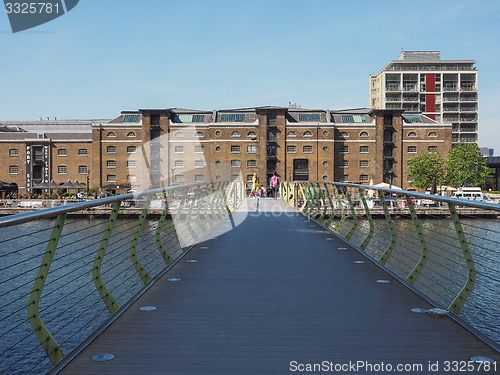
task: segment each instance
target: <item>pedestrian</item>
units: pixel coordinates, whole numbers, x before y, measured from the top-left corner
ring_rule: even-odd
[[[277,172],[273,172],[273,176],[271,178],[271,183],[272,193],[273,199],[277,199],[277,195],[279,183],[279,179],[276,173]]]
[[[253,174],[252,183],[252,194],[255,198],[256,195],[258,198],[259,183],[259,179],[256,173]]]

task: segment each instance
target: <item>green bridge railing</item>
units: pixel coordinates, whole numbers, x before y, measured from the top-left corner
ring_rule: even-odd
[[[500,339],[500,298],[500,263],[500,204],[487,203],[371,186],[346,183],[301,181],[293,183],[283,182],[280,186],[280,196],[304,214],[335,233],[437,307],[445,311],[451,317],[468,326],[498,350]]]
[[[184,251],[205,237],[215,226],[236,209],[246,196],[244,182],[219,182],[175,186],[79,203],[0,218],[0,373],[44,373],[61,360],[113,314],[119,314],[139,293],[167,271],[170,266],[181,258]]]

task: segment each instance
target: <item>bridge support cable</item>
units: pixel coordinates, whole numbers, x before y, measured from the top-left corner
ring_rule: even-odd
[[[103,283],[101,272],[101,267],[112,232],[117,219],[121,201],[114,202],[114,204],[106,227],[92,268],[92,279],[96,288],[109,311],[112,314],[118,310],[120,306]]]
[[[388,209],[387,204],[385,200],[384,194],[382,191],[378,191],[378,195],[383,208],[386,221],[391,235],[391,239],[389,244],[382,255],[377,259],[381,264],[385,265],[387,261],[391,255],[396,245],[396,231],[395,226]]]
[[[321,190],[319,187],[319,183],[317,188],[315,185],[312,181],[310,184],[311,188],[311,192],[313,197],[314,206],[313,204],[314,210],[311,216],[315,221],[320,213],[322,203],[321,194]]]
[[[149,196],[146,200],[144,207],[138,221],[134,236],[131,243],[129,252],[131,261],[144,284],[147,284],[151,279],[151,277],[139,260],[137,256],[137,246],[148,212],[149,207],[153,196]]]
[[[413,285],[414,285],[418,277],[422,271],[427,261],[428,257],[428,249],[422,229],[422,227],[415,210],[414,204],[412,201],[412,196],[406,195],[407,202],[408,206],[411,216],[414,227],[418,237],[421,249],[421,255],[419,260],[409,275],[407,276],[406,281]]]
[[[339,194],[339,191],[336,185],[333,185],[334,193],[340,209],[341,217],[334,229],[334,232],[338,234],[343,226],[344,223],[346,219],[346,216],[344,206],[341,198]]]
[[[67,216],[66,212],[58,215],[41,264],[30,295],[28,305],[28,312],[29,322],[39,341],[44,350],[47,354],[53,366],[60,361],[65,355],[64,353],[43,323],[40,316],[39,307],[40,300],[42,293],[50,268],[63,228]]]
[[[161,255],[166,265],[170,264],[173,260],[171,254],[165,249],[161,240],[161,234],[163,230],[167,217],[169,209],[168,200],[165,200],[165,206],[159,219],[155,233],[155,240],[157,248]],[[174,226],[174,232],[175,230],[175,224]]]
[[[306,207],[309,203],[309,198],[307,194],[307,192],[304,188],[303,184],[299,183],[297,185],[298,192],[301,194],[302,198],[302,204],[300,205],[300,201],[298,200],[297,199],[298,204],[298,208],[300,206],[299,210],[300,212],[304,213],[304,215],[308,216],[305,211]]]
[[[358,223],[358,219],[351,196],[350,191],[349,193],[347,186],[342,189],[344,190],[344,194],[348,202],[351,212],[353,220],[353,224],[349,231],[345,237],[347,241],[351,240],[351,238],[353,235],[357,227]]]
[[[186,220],[191,237],[192,237],[193,243],[196,243],[199,237],[196,231],[195,226],[197,222],[193,217],[193,211],[197,203],[199,186],[198,185],[192,193],[192,196],[190,200],[188,196],[187,198],[189,203],[187,204],[188,208],[187,212],[186,213]]]
[[[327,207],[328,207],[326,203],[325,194],[322,189],[319,182],[317,183],[317,187],[320,197],[320,207],[323,207],[323,211],[317,220],[323,223],[324,217],[326,216],[327,212]]]
[[[200,190],[198,201],[198,209],[197,214],[199,219],[199,223],[201,227],[203,233],[204,233],[208,230],[209,226],[207,226],[209,222],[209,220],[206,212],[207,208],[206,196],[207,197],[208,196],[207,191],[208,193],[210,184],[204,184],[206,185],[202,185],[202,187]]]
[[[331,213],[327,220],[326,220],[325,225],[328,229],[335,217],[335,209],[331,194],[330,195],[329,188],[329,184],[325,183],[324,182],[325,191],[325,195],[327,196],[331,209]]]
[[[375,229],[374,221],[373,220],[369,209],[363,192],[365,190],[361,188],[359,189],[359,193],[369,224],[369,228],[370,226],[369,232],[364,240],[360,246],[360,248],[364,251],[365,251],[367,247],[373,236]]]
[[[458,315],[474,287],[476,279],[476,271],[474,262],[471,255],[467,241],[454,204],[448,202],[448,205],[452,220],[458,237],[465,262],[467,269],[467,279],[465,284],[459,293],[449,306],[448,310]]]

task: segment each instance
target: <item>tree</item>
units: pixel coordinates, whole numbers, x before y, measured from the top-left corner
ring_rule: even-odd
[[[466,184],[470,186],[480,186],[484,184],[486,178],[490,172],[483,157],[482,156],[478,145],[474,143],[458,143],[449,151],[446,168],[446,181],[448,185],[458,188]]]
[[[428,190],[432,185],[435,178],[438,185],[442,185],[445,175],[445,162],[438,153],[433,152],[429,153],[421,153],[415,156],[408,161],[408,177],[412,180],[411,184],[420,189]]]

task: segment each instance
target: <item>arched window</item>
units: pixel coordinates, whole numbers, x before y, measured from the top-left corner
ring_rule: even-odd
[[[204,134],[201,132],[196,132],[195,135],[195,137],[204,137]]]
[[[360,137],[368,137],[369,135],[367,134],[369,133],[364,131],[360,133]]]
[[[408,135],[408,137],[416,137],[417,136],[415,132],[409,132]]]
[[[133,132],[129,132],[127,135],[127,137],[132,138],[132,137],[136,137],[136,134]]]
[[[110,137],[115,138],[116,136],[117,135],[113,132],[108,132],[107,135],[107,137]]]
[[[231,137],[240,137],[240,133],[237,131],[235,131],[231,133]]]
[[[289,131],[287,134],[288,137],[296,137],[296,133],[293,131]]]
[[[248,133],[247,136],[248,137],[256,137],[256,133],[252,131]]]
[[[348,133],[346,132],[341,132],[340,136],[346,138],[344,137],[349,137]]]
[[[437,137],[437,136],[436,132],[430,132],[428,135],[428,137]]]
[[[312,137],[312,132],[308,131],[307,131],[303,133],[303,136],[306,137]]]
[[[184,137],[184,133],[180,132],[176,132],[175,135],[176,138],[182,138]]]

